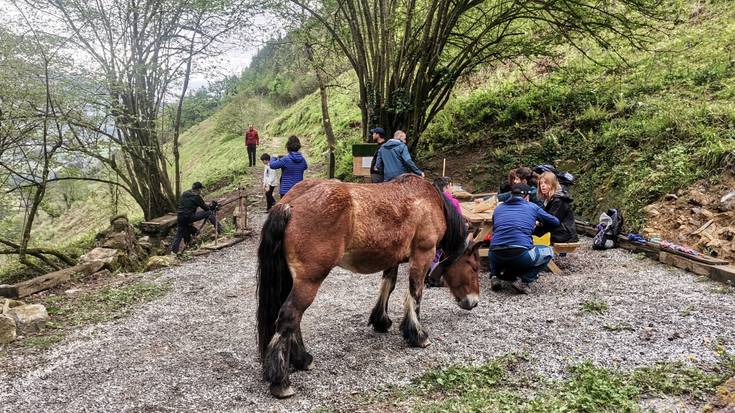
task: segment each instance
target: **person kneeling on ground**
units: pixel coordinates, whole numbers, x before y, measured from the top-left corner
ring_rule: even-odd
[[[529,285],[537,279],[539,274],[547,265],[554,255],[551,246],[533,246],[532,236],[537,220],[549,227],[559,226],[559,220],[528,200],[531,187],[525,184],[517,184],[512,186],[511,195],[509,199],[495,208],[493,215],[493,235],[490,246],[489,257],[491,288],[496,291],[502,287],[501,280],[509,281],[517,292],[525,294]]]
[[[215,211],[204,203],[201,192],[204,187],[201,182],[196,182],[192,185],[192,189],[182,193],[177,210],[177,231],[173,242],[171,246],[171,253],[178,253],[179,247],[182,240],[186,241],[187,247],[191,242],[192,236],[197,234],[198,231],[193,224],[198,221],[205,219],[217,227],[218,231],[222,230],[216,220]],[[204,210],[197,212],[197,208]]]
[[[572,207],[572,199],[569,193],[562,188],[556,175],[552,172],[543,172],[538,180],[538,195],[544,204],[543,209],[550,214],[558,218],[560,225],[553,228],[549,228],[545,225],[538,226],[533,235],[540,236],[550,231],[551,244],[576,242],[579,240],[576,230],[575,216]]]

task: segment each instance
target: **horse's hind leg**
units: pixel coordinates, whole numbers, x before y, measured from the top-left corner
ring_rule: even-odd
[[[276,324],[276,332],[268,346],[264,361],[266,378],[270,383],[270,390],[273,395],[279,398],[290,397],[295,393],[290,384],[289,373],[289,367],[291,363],[291,356],[297,357],[292,361],[300,366],[312,357],[304,349],[300,333],[300,323],[304,312],[312,302],[318,290],[320,282],[309,282],[300,280],[295,277],[294,283],[290,294],[280,310]],[[304,367],[309,367],[310,361]]]
[[[375,331],[383,333],[388,331],[392,324],[392,322],[387,313],[388,303],[390,296],[395,287],[397,276],[398,268],[397,266],[384,271],[380,289],[380,293],[377,301],[370,315],[368,325],[372,325]]]
[[[313,356],[306,351],[303,341],[301,330],[301,326],[299,324],[296,331],[292,336],[290,347],[290,364],[297,370],[311,370],[313,367]]]
[[[433,250],[416,252],[411,259],[409,273],[409,290],[406,295],[404,306],[405,315],[400,327],[401,333],[409,345],[416,347],[425,347],[429,345],[428,334],[419,321],[420,305],[423,292],[425,275],[428,268],[434,255],[434,251]]]

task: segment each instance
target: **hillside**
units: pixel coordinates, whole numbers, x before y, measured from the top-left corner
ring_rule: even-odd
[[[495,190],[507,170],[522,165],[552,163],[575,174],[577,181],[574,187],[577,209],[581,216],[594,219],[601,209],[616,207],[624,211],[631,229],[640,229],[645,221],[644,207],[666,194],[689,186],[699,179],[718,180],[735,169],[735,49],[735,5],[731,2],[697,2],[690,2],[689,15],[644,52],[622,48],[623,63],[593,48],[587,52],[595,61],[569,51],[558,59],[488,69],[465,81],[423,135],[418,154],[419,163],[434,173],[440,173],[442,159],[447,158],[450,176],[471,189]],[[322,142],[317,95],[313,94],[298,102],[271,124],[271,129],[311,136],[318,147]],[[357,109],[345,110],[344,89],[334,89],[332,120],[339,134],[351,141],[359,140],[359,128],[350,128],[357,116]],[[348,159],[348,145],[343,144],[338,155]],[[343,163],[340,176],[348,176],[348,166]]]

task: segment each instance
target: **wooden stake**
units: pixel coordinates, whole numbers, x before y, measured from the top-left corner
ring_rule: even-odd
[[[446,176],[446,172],[445,174],[446,168],[446,158],[443,158],[443,162],[442,177]]]

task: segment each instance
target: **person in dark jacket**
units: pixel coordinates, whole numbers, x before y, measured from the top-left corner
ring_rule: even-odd
[[[205,219],[214,225],[220,230],[219,225],[216,221],[215,212],[211,210],[209,206],[205,204],[200,192],[204,188],[201,182],[196,182],[192,185],[192,189],[182,193],[177,210],[177,231],[173,242],[171,245],[171,253],[178,253],[181,241],[184,240],[188,246],[191,242],[193,236],[198,232],[193,224],[198,221]],[[199,207],[203,211],[196,212]]]
[[[525,184],[512,185],[511,198],[497,206],[493,214],[493,234],[489,251],[489,258],[491,282],[491,288],[496,291],[502,286],[501,279],[512,283],[512,287],[519,293],[526,293],[529,285],[537,279],[540,272],[546,266],[553,256],[553,250],[547,246],[533,246],[532,235],[538,221],[549,227],[559,226],[559,220],[546,212],[538,206],[529,202],[530,187]]]
[[[272,158],[269,164],[271,169],[282,169],[281,179],[279,187],[279,194],[282,198],[294,185],[303,180],[304,172],[308,167],[307,161],[299,151],[301,147],[300,141],[298,137],[292,135],[288,139],[286,146],[289,155]]]
[[[256,148],[259,143],[259,136],[257,131],[251,123],[248,129],[245,133],[245,141],[248,155],[249,167],[255,166],[256,162]]]
[[[379,150],[376,162],[376,169],[383,171],[384,178],[384,182],[389,181],[402,174],[410,172],[423,177],[424,173],[418,168],[411,158],[407,145],[400,139],[405,133],[399,130],[395,132],[394,137],[382,145]]]
[[[579,240],[576,230],[575,216],[572,207],[572,199],[568,192],[563,190],[556,176],[553,172],[544,172],[538,180],[538,195],[544,204],[544,210],[559,219],[561,225],[551,228],[545,225],[538,226],[533,234],[539,236],[549,232],[551,233],[551,243],[563,243],[576,242]]]
[[[378,154],[381,146],[385,143],[386,140],[384,128],[377,127],[370,130],[372,141],[378,144],[378,146],[372,159],[370,168],[371,180],[372,183],[378,183],[383,182],[383,171],[376,168],[376,162],[378,158]]]

